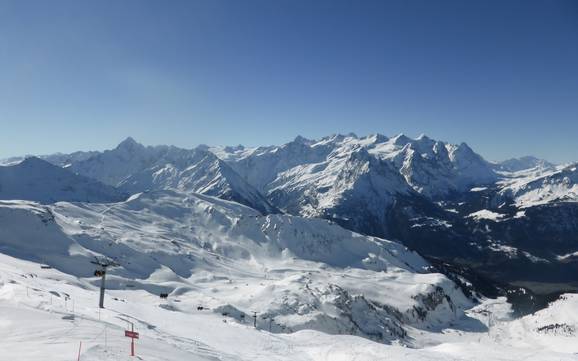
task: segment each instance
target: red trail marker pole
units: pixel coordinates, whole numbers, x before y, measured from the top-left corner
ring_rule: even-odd
[[[136,338],[132,337],[131,338],[131,356],[135,356],[134,345],[134,339]],[[131,326],[131,331],[134,332],[134,326]]]
[[[139,334],[138,332],[134,332],[134,326],[135,325],[131,324],[131,331],[125,330],[125,336],[131,338],[131,355],[129,356],[135,356],[135,352],[134,349],[135,345],[134,344],[134,340],[139,338]]]

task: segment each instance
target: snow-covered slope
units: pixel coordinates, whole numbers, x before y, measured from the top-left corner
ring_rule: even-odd
[[[85,263],[79,264],[79,270],[87,269],[87,277],[80,277],[0,253],[0,337],[2,341],[2,357],[11,360],[44,361],[48,358],[55,361],[75,360],[79,352],[81,360],[99,361],[110,360],[130,360],[130,340],[124,336],[124,331],[132,328],[141,334],[136,342],[136,358],[154,361],[198,360],[251,361],[319,361],[338,360],[377,361],[381,360],[420,361],[458,360],[463,361],[575,361],[578,345],[576,332],[576,295],[566,295],[547,309],[519,320],[510,321],[509,306],[504,299],[488,300],[470,309],[450,325],[442,328],[407,327],[407,339],[412,347],[396,342],[388,344],[350,335],[333,335],[309,329],[290,333],[280,332],[276,323],[269,322],[271,314],[263,314],[261,308],[257,308],[257,328],[253,327],[252,314],[241,314],[231,307],[208,307],[228,297],[253,303],[255,291],[269,289],[285,270],[277,269],[253,280],[250,267],[245,273],[224,275],[211,273],[184,280],[165,268],[160,268],[146,280],[120,277],[121,269],[117,269],[105,297],[105,309],[97,309],[98,279],[88,276],[92,268]],[[166,300],[159,299],[157,292],[174,289]],[[336,312],[330,306],[333,299],[326,299],[323,305],[325,312]],[[359,307],[359,302],[352,302],[358,311],[371,318],[375,315]],[[291,308],[298,319],[303,317],[301,308]],[[23,202],[20,208],[37,207]],[[348,278],[348,270],[344,270],[342,278]],[[185,282],[189,285],[177,288]],[[394,282],[392,277],[386,284]]]
[[[514,173],[505,178],[500,182],[501,186],[500,193],[503,197],[513,199],[517,207],[524,208],[538,205],[565,202],[578,202],[578,163],[577,163],[539,171],[533,170]]]
[[[9,360],[44,361],[48,358],[57,361],[76,359],[80,350],[80,360],[93,361],[142,359],[152,361],[210,360],[237,361],[351,361],[379,361],[383,360],[412,361],[440,361],[449,360],[472,361],[565,361],[576,360],[577,345],[576,336],[569,333],[566,327],[556,327],[555,323],[566,324],[575,316],[575,302],[552,306],[553,323],[542,317],[538,323],[529,318],[523,327],[516,326],[516,321],[510,322],[507,314],[508,306],[503,300],[489,300],[468,311],[469,317],[462,318],[449,327],[435,331],[412,329],[409,334],[417,348],[409,348],[404,345],[377,343],[365,338],[347,335],[331,335],[312,330],[304,330],[292,333],[269,332],[266,319],[255,330],[252,318],[238,323],[231,314],[219,313],[206,309],[198,310],[194,292],[170,295],[166,301],[137,287],[107,290],[104,310],[97,310],[98,289],[94,279],[77,277],[52,269],[40,268],[38,264],[0,254],[0,337],[2,341],[2,357]],[[136,357],[130,357],[130,340],[124,336],[124,330],[131,329],[130,322],[140,335],[136,343]],[[493,325],[488,331],[488,323]]]
[[[46,263],[70,275],[91,278],[90,260],[96,255],[115,259],[121,266],[109,272],[109,286],[116,289],[143,289],[154,293],[167,292],[174,296],[186,296],[189,301],[178,309],[200,304],[221,313],[226,313],[240,322],[257,309],[262,317],[259,323],[275,332],[291,332],[304,329],[312,329],[335,334],[355,334],[383,342],[397,340],[407,342],[405,327],[440,327],[460,315],[470,302],[453,283],[441,274],[427,273],[427,263],[418,255],[393,242],[359,235],[324,220],[278,215],[262,216],[251,208],[207,196],[161,191],[137,195],[125,202],[113,204],[58,203],[51,207],[23,202],[0,202],[0,252],[30,261]]]
[[[0,199],[34,200],[43,203],[50,203],[61,201],[104,202],[114,202],[127,198],[124,194],[113,187],[105,185],[95,180],[80,176],[60,167],[51,164],[38,158],[30,157],[18,163],[8,166],[0,166]]]
[[[504,342],[516,347],[523,348],[537,347],[544,350],[553,350],[566,353],[573,353],[578,359],[578,311],[578,294],[564,294],[557,300],[548,305],[548,307],[534,313],[509,322],[494,322],[494,327],[492,331],[494,338],[503,340]]]

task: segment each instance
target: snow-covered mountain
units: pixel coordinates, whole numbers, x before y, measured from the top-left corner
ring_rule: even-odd
[[[525,208],[538,205],[549,204],[564,202],[578,202],[578,163],[552,168],[552,167],[539,171],[520,171],[511,175],[500,182],[501,187],[499,194],[506,198],[513,200],[518,207]]]
[[[78,152],[68,156],[60,154],[44,158],[79,174],[96,179],[130,193],[167,189],[188,193],[200,193],[238,202],[268,214],[280,211],[299,216],[325,218],[356,232],[400,241],[424,255],[472,267],[488,277],[509,282],[553,282],[572,272],[576,265],[563,257],[578,250],[578,226],[573,219],[578,210],[573,166],[557,167],[533,157],[528,157],[497,163],[487,162],[464,143],[456,145],[432,139],[424,135],[412,139],[402,134],[391,138],[380,134],[359,137],[354,134],[329,136],[315,141],[299,137],[284,145],[253,148],[200,146],[194,149],[184,149],[171,146],[144,146],[129,137],[114,149],[101,152]],[[537,260],[546,260],[548,266],[540,271],[534,270]],[[545,242],[555,242],[547,247],[539,247]]]
[[[79,174],[96,179],[106,184],[117,186],[124,180],[132,175],[149,167],[153,166],[162,159],[170,159],[176,157],[183,156],[184,150],[170,146],[145,146],[136,142],[133,138],[129,137],[120,143],[116,148],[97,153],[86,159],[81,159],[70,164],[70,169]]]
[[[399,135],[391,139],[379,134],[362,137],[351,135],[336,135],[316,141],[298,137],[293,141],[282,146],[266,147],[251,149],[226,147],[210,149],[217,155],[228,162],[250,183],[265,193],[269,193],[285,180],[292,182],[287,175],[298,174],[303,179],[307,178],[308,173],[325,173],[328,177],[341,170],[340,165],[327,166],[334,161],[339,163],[339,155],[366,152],[366,158],[370,158],[388,163],[403,177],[409,186],[422,195],[432,198],[445,196],[452,192],[463,191],[477,185],[492,183],[498,178],[492,170],[490,164],[474,152],[465,144],[455,145],[433,140],[425,136],[414,139]],[[405,187],[394,182],[384,190],[390,193],[406,192]]]
[[[177,308],[186,308],[188,303],[200,304],[220,313],[226,313],[240,322],[256,310],[263,316],[259,323],[275,332],[292,332],[303,329],[313,329],[333,334],[355,334],[383,342],[399,341],[408,343],[406,327],[441,327],[462,314],[471,303],[452,282],[443,275],[428,272],[428,264],[424,259],[397,243],[353,233],[325,220],[279,215],[263,216],[252,208],[206,196],[165,191],[137,194],[125,202],[112,204],[72,203],[59,202],[52,206],[43,206],[35,203],[10,201],[0,203],[0,252],[26,260],[45,263],[63,272],[79,277],[92,278],[92,270],[87,266],[95,256],[115,259],[121,266],[110,271],[108,287],[140,289],[155,293],[165,292],[188,300]]]
[[[414,220],[429,219],[440,225],[448,224],[445,220],[437,221],[439,210],[432,200],[496,181],[497,176],[488,163],[464,144],[452,145],[421,136],[414,140],[402,135],[391,138],[378,134],[362,137],[350,134],[332,136],[317,140],[310,140],[300,137],[285,145],[249,149],[242,147],[210,148],[214,153],[226,161],[246,180],[265,195],[273,205],[290,214],[331,219],[348,228],[365,233],[385,237],[401,237],[394,230],[400,222],[400,217]]]
[[[110,151],[84,152],[5,161],[0,169],[0,200],[0,232],[0,332],[4,353],[12,358],[36,360],[49,354],[69,360],[67,341],[83,341],[83,360],[122,359],[123,325],[130,320],[139,330],[146,360],[324,360],[332,359],[467,360],[572,360],[576,351],[575,296],[567,295],[540,312],[512,321],[507,298],[485,299],[482,294],[506,295],[518,313],[526,304],[531,311],[544,298],[520,286],[545,293],[577,288],[578,211],[576,165],[554,166],[531,158],[497,164],[487,162],[465,144],[452,145],[423,136],[413,139],[401,135],[391,138],[378,134],[360,138],[352,134],[310,140],[300,137],[285,145],[255,148],[235,147],[183,149],[171,146],[144,146],[129,138]],[[95,311],[99,281],[90,262],[95,258],[115,260],[119,265],[107,270],[107,310]],[[387,234],[425,255],[426,259],[397,242],[384,239]],[[41,335],[32,339],[22,336],[30,332]]]
[[[111,186],[105,185],[95,180],[75,174],[67,170],[35,157],[31,157],[13,165],[0,166],[0,199],[30,200],[45,203],[53,203],[59,201],[98,202],[115,202],[127,198],[125,194]]]
[[[555,168],[556,165],[545,160],[537,158],[533,156],[526,156],[518,158],[513,158],[500,162],[494,163],[495,169],[499,171],[512,172],[518,172],[535,168],[540,169],[546,170]]]
[[[135,193],[151,190],[166,189],[173,189],[185,192],[193,192],[216,196],[228,200],[233,200],[252,207],[263,213],[274,213],[278,211],[263,196],[250,185],[236,174],[230,167],[212,153],[199,149],[183,149],[172,146],[145,146],[128,137],[114,149],[96,153],[87,158],[76,159],[68,164],[70,169],[78,174],[96,179],[104,183],[115,186],[124,191]]]
[[[183,192],[204,194],[238,202],[249,206],[265,214],[279,212],[263,196],[237,174],[231,167],[211,153],[200,149],[182,152],[179,157],[173,157],[169,160],[163,159],[153,166],[137,172],[126,178],[119,184],[119,188],[131,193],[153,190],[173,189]]]
[[[85,160],[99,153],[98,151],[77,151],[69,154],[63,153],[57,153],[46,155],[32,155],[12,157],[4,159],[0,159],[0,166],[13,165],[20,163],[27,158],[36,157],[44,160],[55,165],[67,168],[71,163],[80,161]]]
[[[402,134],[391,138],[378,134],[362,137],[350,134],[327,137],[320,140],[310,140],[300,137],[285,145],[255,148],[234,147],[210,148],[213,152],[226,161],[243,177],[265,195],[274,205],[291,214],[330,219],[350,229],[367,234],[397,239],[425,255],[475,267],[490,278],[535,285],[544,280],[569,280],[563,274],[571,274],[576,267],[572,262],[561,265],[558,260],[561,255],[574,253],[578,246],[578,227],[572,218],[577,204],[575,166],[558,167],[533,157],[529,157],[497,163],[487,162],[464,143],[456,145],[434,140],[423,135],[413,139]],[[542,247],[549,234],[556,244]],[[549,207],[526,211],[527,206],[545,205]],[[537,263],[542,264],[542,271],[534,270]],[[557,216],[562,224],[550,222]],[[524,271],[514,272],[511,266]],[[529,228],[533,230],[533,236],[528,235]],[[578,282],[568,287],[578,287]]]

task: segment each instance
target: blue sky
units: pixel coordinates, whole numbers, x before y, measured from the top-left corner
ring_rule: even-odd
[[[130,135],[144,144],[172,144],[189,148],[200,143],[261,145],[284,143],[299,134],[311,138],[344,132],[418,135],[424,133],[434,138],[455,142],[465,141],[489,160],[531,154],[559,162],[578,160],[578,1],[568,0],[432,1],[428,0],[370,1],[253,0],[162,1],[158,0],[40,1],[2,0],[0,4],[0,157],[108,148]]]

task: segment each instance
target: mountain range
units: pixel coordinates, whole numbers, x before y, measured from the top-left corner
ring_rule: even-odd
[[[35,166],[48,184],[57,176],[45,170],[50,164],[71,178],[95,182],[100,201],[108,202],[118,199],[118,195],[167,190],[188,194],[202,194],[240,203],[254,209],[263,215],[282,213],[295,216],[326,219],[358,233],[399,241],[432,261],[441,262],[468,269],[488,279],[526,287],[538,293],[576,289],[578,285],[574,276],[578,270],[578,173],[576,164],[557,165],[530,156],[499,162],[487,161],[464,143],[455,145],[421,136],[413,139],[401,134],[392,138],[379,134],[361,137],[349,134],[330,136],[315,140],[298,137],[287,144],[252,148],[240,146],[217,147],[201,146],[188,150],[171,146],[144,146],[129,137],[112,150],[50,155],[34,158],[5,160],[1,171],[24,166]],[[44,202],[89,200],[80,190],[75,198],[48,189],[39,193],[50,194],[50,199],[20,198]],[[19,198],[12,192],[0,194],[3,199]],[[5,178],[0,178],[1,189],[11,189]],[[27,174],[22,174],[20,184],[31,184]]]
[[[256,360],[302,360],[353,359],[444,360],[448,359],[535,360],[571,360],[576,355],[576,296],[568,293],[578,289],[578,190],[577,164],[558,165],[532,157],[490,163],[464,143],[455,145],[421,136],[414,139],[400,135],[391,138],[377,134],[361,137],[349,133],[315,140],[298,137],[284,145],[249,148],[241,146],[180,148],[173,146],[144,146],[130,137],[111,150],[17,157],[0,161],[0,306],[3,316],[0,331],[8,357],[40,360],[53,353],[56,359],[69,359],[70,340],[84,348],[83,360],[126,359],[125,326],[129,322],[140,333],[138,352],[152,360]],[[93,263],[108,262],[104,309],[95,309],[103,274],[95,272]]]

